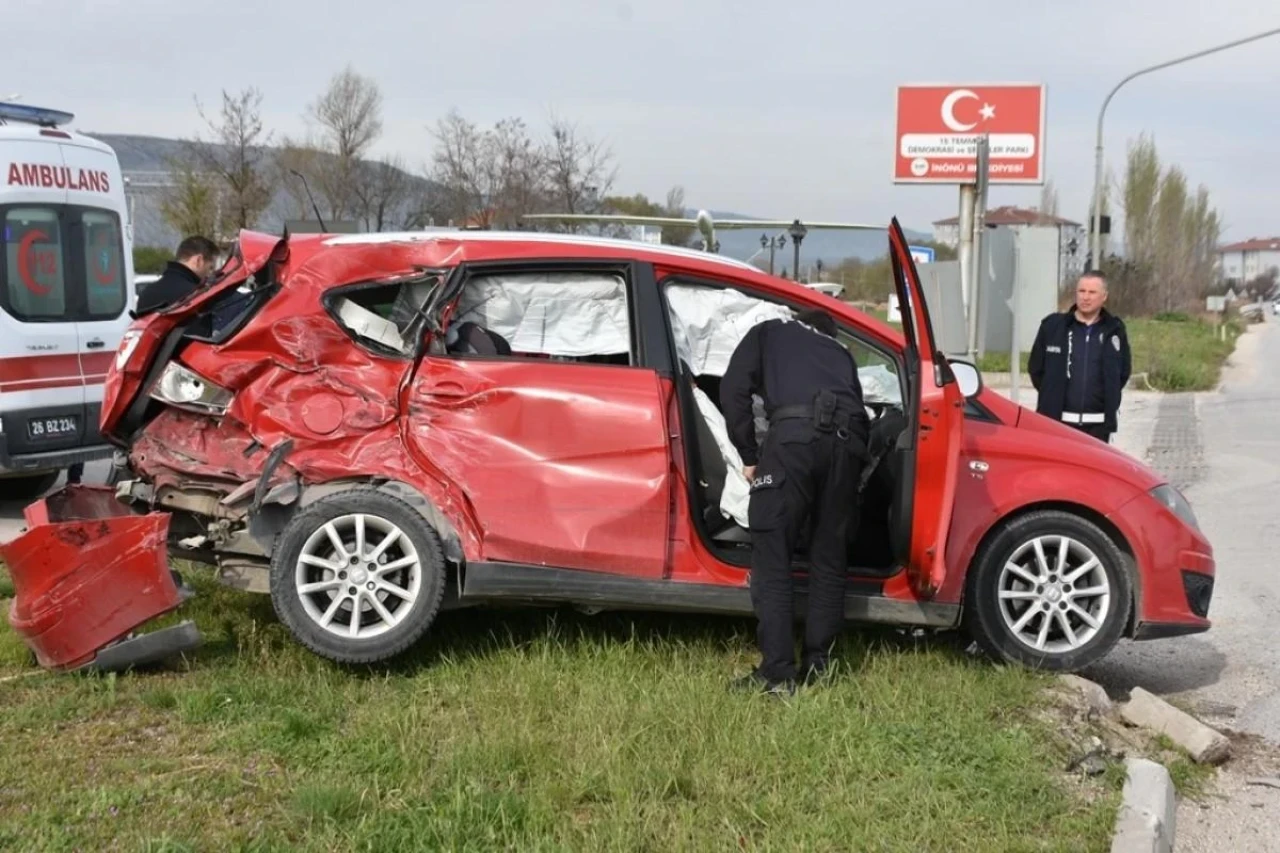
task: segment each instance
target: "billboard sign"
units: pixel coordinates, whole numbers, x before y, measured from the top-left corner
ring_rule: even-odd
[[[898,86],[896,100],[894,183],[958,184],[973,183],[977,173],[976,152],[978,139],[986,133],[990,142],[990,184],[1042,184],[1044,180],[1044,147],[1046,112],[1046,90],[1043,84],[998,84],[982,85],[914,84]]]

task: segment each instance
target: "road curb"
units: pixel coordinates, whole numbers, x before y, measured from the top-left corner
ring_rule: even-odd
[[[1141,758],[1131,758],[1126,761],[1127,774],[1110,850],[1114,853],[1173,853],[1175,839],[1176,796],[1170,775],[1162,764]]]

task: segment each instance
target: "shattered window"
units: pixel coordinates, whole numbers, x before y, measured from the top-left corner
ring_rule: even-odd
[[[428,278],[356,288],[343,292],[333,305],[339,324],[360,341],[381,351],[404,356],[412,356],[416,341],[411,332],[428,300],[440,281],[437,276]]]

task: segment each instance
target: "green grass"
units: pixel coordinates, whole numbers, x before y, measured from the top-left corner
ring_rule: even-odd
[[[892,632],[851,632],[841,646],[837,680],[787,701],[728,693],[725,680],[754,662],[750,620],[628,615],[581,616],[559,610],[471,611],[443,614],[419,648],[391,667],[348,669],[328,664],[299,648],[276,621],[267,598],[233,593],[192,572],[200,596],[187,607],[206,633],[207,645],[177,668],[118,676],[33,675],[0,684],[0,849],[291,850],[1062,850],[1106,849],[1118,797],[1120,777],[1082,783],[1059,772],[1068,759],[1060,732],[1035,711],[1044,698],[1044,676],[965,657],[949,643],[912,640]],[[0,628],[0,676],[30,671],[33,665],[6,625]]]
[[[1217,324],[1175,313],[1159,318],[1133,318],[1125,320],[1132,356],[1132,371],[1134,375],[1146,373],[1148,381],[1154,389],[1167,392],[1212,390],[1217,384],[1223,367],[1244,327],[1229,321],[1225,340],[1219,340]],[[978,362],[983,372],[1010,372],[1010,354],[1006,352],[986,352]],[[1023,352],[1020,359],[1021,370],[1026,371],[1028,354]]]

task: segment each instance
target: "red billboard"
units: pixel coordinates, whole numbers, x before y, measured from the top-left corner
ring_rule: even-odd
[[[995,184],[1041,184],[1044,180],[1043,164],[1046,106],[1044,84],[999,84],[979,85],[916,84],[897,87],[894,183],[972,183],[976,174],[976,151],[978,139],[986,133],[990,146],[990,183]]]

